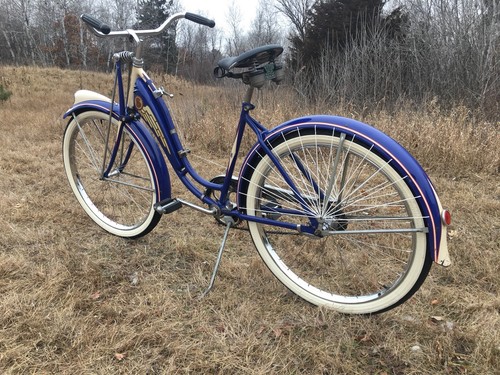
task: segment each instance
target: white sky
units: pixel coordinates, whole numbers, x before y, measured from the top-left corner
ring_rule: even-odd
[[[242,22],[241,26],[242,30],[248,30],[252,20],[255,15],[255,11],[258,5],[258,0],[179,0],[181,11],[185,11],[193,13],[197,13],[206,17],[212,19],[216,22],[216,28],[223,29],[227,28],[227,20],[226,22],[229,7],[233,2],[239,7],[242,18]]]
[[[247,32],[255,15],[259,0],[178,0],[182,11],[200,14],[214,20],[217,23],[215,27],[222,30],[227,28],[228,10],[233,2],[239,8],[242,19],[241,29]],[[399,2],[396,0],[388,0],[385,9],[391,9]]]

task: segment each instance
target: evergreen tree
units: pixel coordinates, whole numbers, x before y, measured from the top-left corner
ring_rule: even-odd
[[[308,14],[307,23],[305,29],[305,37],[302,39],[296,37],[291,40],[296,56],[293,58],[298,60],[299,64],[308,65],[314,65],[324,50],[329,49],[340,53],[344,51],[350,43],[355,43],[359,35],[367,35],[363,33],[382,21],[382,9],[386,0],[319,0],[313,5]]]
[[[144,57],[149,68],[158,69],[162,70],[168,73],[174,73],[176,68],[177,56],[177,50],[175,42],[175,26],[170,30],[166,30],[160,35],[155,37],[151,37],[146,40],[146,45],[144,51]],[[174,13],[175,0],[138,0],[138,12],[137,17],[138,23],[137,28],[142,29],[154,29],[160,26],[168,17]]]

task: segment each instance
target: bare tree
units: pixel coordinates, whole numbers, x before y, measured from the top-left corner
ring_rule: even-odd
[[[15,31],[20,28],[20,24],[19,20],[16,16],[16,12],[14,10],[14,3],[9,0],[0,0],[0,8],[3,10],[0,13],[0,30],[2,31],[3,41],[0,38],[0,58],[4,61],[12,60],[11,62],[16,64],[19,62],[17,58],[19,52],[16,46],[15,35]],[[8,54],[4,54],[4,51],[8,51]],[[5,46],[8,48],[1,48]]]
[[[414,82],[419,85],[421,91],[429,92],[445,101],[462,101],[471,105],[496,110],[500,99],[500,72],[497,51],[500,41],[500,12],[498,0],[425,0],[402,0],[402,5],[406,7],[412,18],[411,28],[409,32],[411,43],[409,50],[413,57]]]
[[[240,9],[235,0],[233,0],[227,10],[226,16],[226,20],[229,26],[229,34],[226,38],[227,54],[232,55],[237,55],[241,53],[245,50],[245,43],[244,32],[241,27],[241,21],[243,17]]]
[[[307,16],[308,12],[312,6],[316,1],[314,0],[276,0],[276,7],[280,12],[284,14],[286,18],[290,21],[294,28],[291,31],[293,35],[298,37],[302,42],[305,38],[307,20]]]
[[[272,4],[265,0],[260,0],[257,10],[256,15],[251,24],[251,28],[248,33],[248,47],[253,48],[262,45],[275,43],[282,44],[283,40],[283,33],[277,20],[278,18],[278,11],[272,5]]]
[[[206,82],[212,79],[212,69],[218,60],[222,58],[221,50],[223,42],[221,31],[218,29],[212,29],[189,22],[183,22],[178,27],[177,39],[178,51],[178,68],[176,73],[184,77],[200,82]]]

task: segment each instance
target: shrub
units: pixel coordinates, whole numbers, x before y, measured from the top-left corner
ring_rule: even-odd
[[[0,84],[0,101],[5,101],[9,99],[9,98],[12,94],[13,93],[4,88],[4,86]]]

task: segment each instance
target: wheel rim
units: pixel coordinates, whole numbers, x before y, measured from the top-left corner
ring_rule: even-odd
[[[69,124],[65,138],[65,165],[70,184],[81,205],[93,220],[106,230],[117,235],[131,237],[142,233],[148,226],[153,219],[155,212],[153,206],[156,194],[154,187],[151,170],[141,150],[137,145],[136,140],[126,128],[123,131],[122,142],[115,162],[106,180],[101,179],[105,143],[109,119],[107,115],[95,112],[81,114]],[[107,155],[108,161],[118,128],[118,123],[113,120],[110,132]]]
[[[306,200],[282,199],[273,189],[290,190],[268,156],[264,157],[256,167],[249,183],[247,201],[247,213],[255,216],[277,215],[277,211],[281,212],[280,220],[308,226],[310,216],[321,222],[321,226],[335,233],[324,238],[311,238],[253,222],[249,223],[250,232],[260,254],[273,273],[290,289],[310,302],[352,312],[363,313],[385,309],[408,297],[419,279],[426,260],[426,238],[423,219],[417,204],[404,180],[383,160],[368,149],[351,140],[329,134],[312,134],[281,141],[274,149],[287,173]],[[297,155],[318,185],[314,188],[309,180],[288,155]],[[270,196],[281,205],[280,209],[269,210],[267,202]],[[394,229],[394,233],[359,233],[377,228],[384,231]],[[330,199],[320,199],[318,192],[330,190],[332,184]],[[338,175],[333,181],[323,170],[336,170]],[[305,213],[301,216],[297,214],[300,209]],[[340,146],[342,153],[335,152]],[[417,229],[422,231],[410,232]]]

